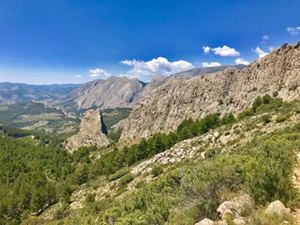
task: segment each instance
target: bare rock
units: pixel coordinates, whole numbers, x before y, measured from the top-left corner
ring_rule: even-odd
[[[246,221],[247,221],[246,218],[242,217],[237,217],[239,218],[235,218],[233,221],[233,224],[236,225],[243,225],[247,224]]]
[[[206,218],[205,219],[195,224],[196,225],[212,225],[215,223],[211,220]]]
[[[277,200],[277,201],[272,202],[267,208],[265,211],[265,214],[276,214],[280,216],[283,216],[290,213],[291,211],[290,209],[285,207],[281,201]]]
[[[217,211],[220,215],[220,218],[222,218],[222,220],[226,220],[230,213],[233,217],[233,218],[237,218],[241,217],[241,215],[242,211],[248,208],[252,204],[252,200],[250,196],[245,194],[243,195],[235,198],[231,201],[227,201],[223,202],[218,208]]]
[[[79,147],[86,146],[91,146],[95,145],[99,147],[101,147],[109,145],[110,143],[105,133],[107,132],[104,124],[102,120],[102,116],[98,110],[94,111],[95,110],[88,110],[84,115],[81,121],[80,129],[79,133],[69,138],[66,145],[67,149],[71,152],[76,151]]]
[[[134,109],[124,123],[124,128],[120,140],[128,140],[137,138],[146,138],[155,133],[161,132],[166,133],[174,131],[185,118],[199,119],[208,114],[219,112],[223,115],[230,112],[236,113],[248,106],[250,106],[257,96],[272,93],[279,90],[278,97],[282,98],[286,101],[297,100],[299,96],[300,78],[300,48],[290,45],[283,48],[278,48],[266,56],[250,64],[241,71],[235,68],[228,68],[223,71],[190,78],[191,79],[167,79],[166,82],[153,90],[150,97],[145,99],[139,106]],[[220,104],[220,98],[224,104]]]

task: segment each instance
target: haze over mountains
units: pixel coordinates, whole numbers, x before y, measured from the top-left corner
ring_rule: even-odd
[[[13,83],[5,82],[0,84],[0,105],[6,105],[19,103],[23,103],[33,101],[38,101],[46,99],[56,99],[60,97],[69,93],[80,86],[80,84],[64,84],[42,85],[34,85],[19,83]]]
[[[224,70],[230,66],[221,66],[219,67],[215,67],[197,68],[174,74],[167,78],[156,76],[147,84],[136,79],[130,79],[126,77],[111,77],[106,80],[99,79],[83,84],[64,84],[42,85],[35,85],[12,83],[0,83],[0,105],[5,105],[16,104],[34,101],[50,100],[52,105],[61,107],[69,111],[92,108],[93,107],[105,108],[132,107],[139,103],[150,95],[151,91],[162,84],[168,79],[173,78],[191,78],[191,77]],[[239,64],[236,68],[241,69],[245,66]]]

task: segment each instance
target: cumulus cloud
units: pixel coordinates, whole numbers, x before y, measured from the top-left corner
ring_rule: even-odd
[[[235,62],[237,65],[241,64],[243,65],[247,65],[251,62],[246,61],[244,58],[237,58],[235,61]]]
[[[215,55],[219,55],[224,57],[231,56],[238,56],[241,54],[233,48],[227,47],[229,46],[224,45],[223,47],[217,47],[210,50],[214,51]]]
[[[90,74],[89,76],[91,77],[95,77],[104,78],[104,79],[109,77],[112,75],[106,71],[102,69],[96,68],[97,69],[93,69],[89,70]]]
[[[125,74],[121,74],[122,76],[126,76],[130,78],[136,78],[141,79],[145,81],[149,81],[152,77],[152,76],[157,75],[167,77],[175,73],[194,68],[194,66],[190,63],[186,61],[182,60],[171,62],[166,59],[167,58],[162,57],[158,57],[146,62],[142,61],[132,60],[126,60],[119,62],[122,64],[134,67]]]
[[[269,36],[268,35],[264,35],[262,38],[262,39],[265,43],[268,39],[269,41]]]
[[[217,62],[213,62],[209,63],[207,62],[203,62],[202,65],[204,67],[216,67],[221,66],[221,64]]]
[[[289,32],[291,36],[295,36],[300,34],[300,27],[287,27],[286,31],[287,30]]]
[[[202,47],[203,50],[205,55],[209,53],[211,49],[210,47],[206,46]]]
[[[253,51],[256,52],[259,56],[259,58],[261,58],[267,55],[268,53],[264,51],[258,47]]]

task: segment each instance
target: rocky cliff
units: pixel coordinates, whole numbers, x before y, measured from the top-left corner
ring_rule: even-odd
[[[104,122],[103,124],[102,116],[98,110],[88,110],[84,115],[81,121],[79,133],[69,138],[66,145],[67,149],[71,152],[76,151],[79,147],[86,146],[91,146],[95,145],[99,147],[101,147],[109,145],[110,143],[107,137],[106,136],[107,132]]]
[[[185,79],[190,78],[196,76],[222,71],[230,67],[234,67],[240,70],[241,70],[246,66],[242,65],[237,65],[235,66],[222,66],[210,67],[206,67],[196,68],[181,72],[172,75],[168,78],[170,79],[174,78],[179,79]]]
[[[193,77],[189,79],[169,79],[162,85],[154,90],[149,98],[144,101],[141,105],[135,108],[128,118],[123,123],[124,129],[121,136],[121,140],[149,137],[152,133],[162,132],[166,133],[176,129],[183,119],[188,118],[198,119],[209,113],[218,112],[224,114],[230,112],[237,112],[245,107],[249,106],[258,95],[278,93],[278,97],[282,97],[285,100],[292,100],[299,97],[300,74],[300,43],[293,45],[285,44],[283,47],[273,50],[273,52],[261,59],[250,64],[241,71],[236,68],[228,68],[220,72]]]

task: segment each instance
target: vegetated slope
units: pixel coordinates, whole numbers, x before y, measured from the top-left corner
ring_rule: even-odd
[[[121,140],[148,137],[152,134],[159,132],[169,132],[173,130],[186,118],[198,119],[210,113],[219,112],[223,114],[229,112],[236,112],[247,106],[259,95],[267,93],[277,95],[286,100],[292,100],[298,98],[299,94],[300,74],[300,44],[292,45],[287,44],[282,47],[275,50],[271,53],[263,58],[250,64],[241,71],[234,68],[228,68],[220,72],[198,76],[188,79],[168,79],[167,82],[155,89],[150,96],[139,106],[134,109],[128,118],[123,122],[124,128],[121,136]]]
[[[300,102],[285,103],[280,99],[273,99],[269,96],[256,99],[251,108],[243,110],[236,120],[231,114],[222,119],[215,114],[209,115],[204,119],[199,121],[185,120],[172,135],[158,134],[148,140],[143,140],[137,145],[121,150],[115,150],[92,160],[95,149],[89,149],[92,162],[79,166],[78,171],[86,170],[85,185],[78,186],[70,197],[70,206],[64,201],[52,206],[38,217],[28,217],[24,224],[36,223],[41,224],[55,223],[66,224],[78,223],[83,224],[88,221],[92,224],[180,224],[193,225],[205,217],[215,220],[220,220],[216,211],[217,207],[223,202],[244,193],[249,194],[255,204],[240,214],[250,224],[280,224],[285,220],[293,221],[291,217],[267,216],[261,213],[264,206],[269,202],[280,199],[286,206],[293,208],[299,204],[299,197],[293,185],[292,177],[295,160],[295,154],[300,152],[300,127],[298,123],[300,116]],[[144,157],[153,157],[145,162],[136,163]],[[176,144],[171,149],[167,150],[171,140]],[[77,154],[83,156],[86,151],[80,150]]]
[[[80,86],[79,84],[64,84],[42,85],[33,85],[18,83],[12,83],[6,82],[4,83],[0,83],[0,105],[6,105],[19,103],[23,103],[33,101],[38,101],[46,99],[56,99],[61,97],[69,93]]]
[[[39,103],[30,102],[26,103],[12,105],[0,106],[0,124],[12,127],[27,129],[32,130],[36,130],[47,133],[54,133],[58,134],[74,132],[78,129],[79,121],[76,117],[71,117],[67,115],[61,110],[54,108],[45,107],[45,104]]]

